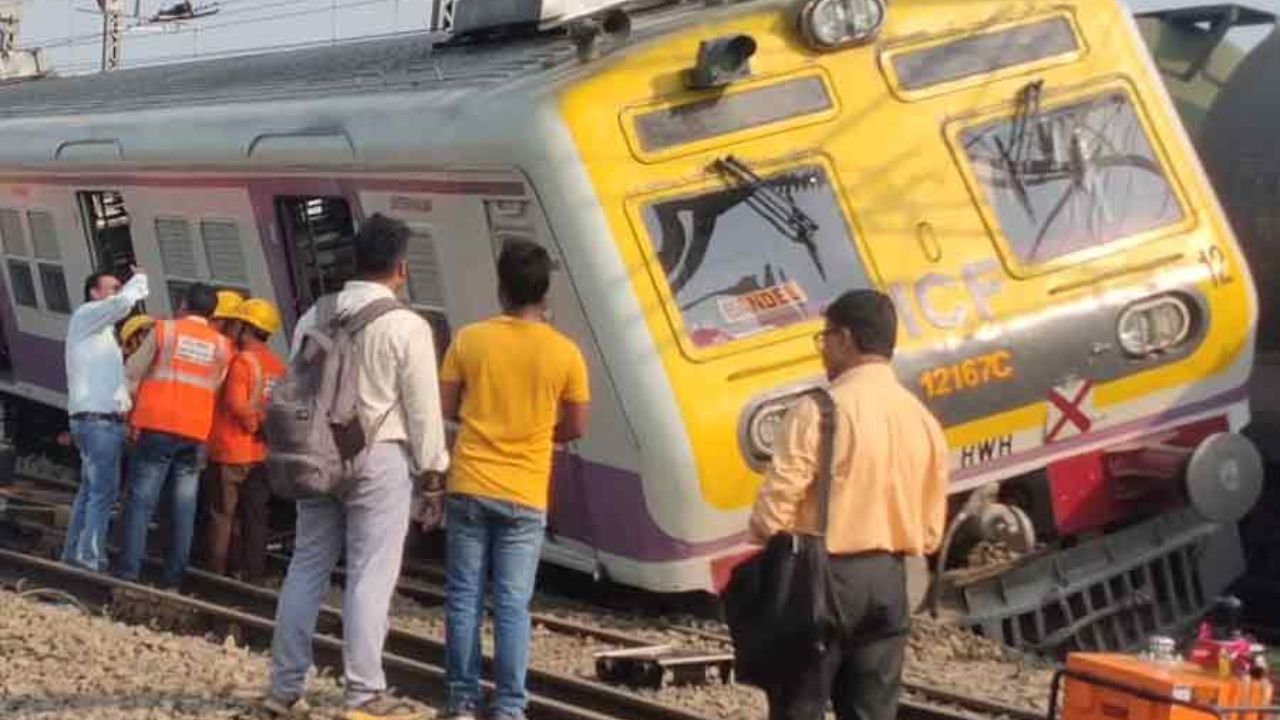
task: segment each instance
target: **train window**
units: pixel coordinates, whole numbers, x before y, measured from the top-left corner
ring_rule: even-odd
[[[199,255],[190,222],[183,218],[159,217],[155,221],[157,243],[160,250],[161,260],[166,278],[170,305],[175,310],[180,308],[189,287],[198,282],[206,283],[218,289],[230,289],[248,297],[247,282],[242,276],[228,278],[225,273],[220,274],[213,261],[209,261],[207,273],[199,267],[197,259]],[[211,235],[207,232],[206,223],[202,223],[202,238],[206,242],[205,254],[207,258],[212,253],[206,246]],[[215,253],[224,252],[220,247]]]
[[[52,214],[42,211],[30,211],[27,213],[34,259],[54,262],[40,262],[37,266],[37,272],[46,310],[62,314],[69,314],[71,309],[65,274],[61,265],[56,263],[62,258]]]
[[[72,311],[64,272],[61,266],[54,264],[38,263],[38,271],[46,309],[52,312],[68,314]]]
[[[165,275],[189,278],[197,278],[199,273],[196,262],[196,255],[189,224],[184,218],[156,218],[155,223],[156,238]]]
[[[1079,51],[1079,43],[1070,21],[1063,16],[985,33],[971,34],[948,42],[923,48],[891,52],[891,65],[900,87],[909,91],[920,90],[947,82],[992,73],[1000,70]]]
[[[28,245],[20,211],[0,210],[0,235],[8,258],[6,263],[15,303],[22,307],[41,308],[37,285],[37,276],[44,300],[44,308],[50,312],[68,314],[71,309],[63,268],[55,262],[61,259],[51,214],[41,211],[27,212],[31,245]],[[33,259],[56,261],[39,263],[33,272]]]
[[[1178,222],[1183,218],[1182,208],[1159,162],[1136,111],[1125,94],[1115,93],[1040,112],[1037,101],[1027,101],[1024,89],[1015,115],[962,131],[960,138],[987,200],[994,211],[1010,249],[1022,264],[1035,264]]]
[[[809,76],[729,94],[718,94],[711,98],[637,115],[634,121],[636,136],[643,151],[652,153],[676,146],[782,121],[794,117],[823,112],[832,108],[832,100],[821,77]]]
[[[40,211],[29,211],[28,216],[34,257],[38,259],[56,261],[61,259],[55,227],[51,213]]]
[[[11,259],[7,262],[10,282],[16,304],[31,308],[38,308],[35,286],[30,264],[26,261]]]
[[[354,221],[348,202],[340,197],[293,197],[276,197],[277,216],[287,245],[294,277],[296,302],[300,311],[323,295],[340,290],[343,284],[355,275],[355,258]]]
[[[430,307],[442,308],[444,304],[443,281],[434,239],[429,232],[422,229],[415,229],[410,241],[407,256],[409,269],[408,292],[413,303]]]
[[[491,245],[495,259],[499,256],[506,243],[511,240],[535,241],[536,235],[532,217],[530,201],[521,199],[503,199],[501,200],[485,200],[484,204]]]
[[[415,225],[409,244],[407,259],[409,267],[409,274],[407,291],[412,307],[429,322],[432,328],[435,348],[438,362],[442,361],[443,355],[451,340],[451,329],[444,308],[444,294],[442,274],[434,239],[429,230]]]
[[[166,288],[168,295],[169,305],[173,312],[177,313],[184,303],[187,291],[194,282],[190,281],[169,279],[166,283]]]
[[[12,210],[0,210],[0,234],[6,254],[24,257],[29,255],[20,212]]]
[[[69,315],[71,309],[64,271],[58,262],[61,258],[56,231],[52,215],[43,211],[29,211],[27,215],[32,248],[32,254],[35,259],[45,261],[37,263],[37,275],[46,311]]]
[[[95,266],[114,273],[120,277],[128,277],[132,266],[136,264],[131,232],[130,218],[126,209],[123,196],[119,192],[105,191],[84,191],[76,193],[87,231],[91,253]]]
[[[170,305],[173,311],[177,312],[184,302],[188,289],[198,282],[203,282],[217,290],[232,290],[247,298],[253,295],[247,287],[226,285],[198,280],[168,279],[166,283],[166,288]]]
[[[866,272],[854,248],[851,231],[844,218],[833,187],[824,169],[815,165],[797,167],[761,178],[743,164],[729,159],[747,176],[732,180],[728,187],[651,203],[643,209],[643,218],[651,243],[683,319],[688,338],[698,347],[712,346],[814,318],[826,304],[848,288],[869,285]]]
[[[244,254],[240,242],[237,225],[234,221],[203,220],[200,225],[201,235],[208,267],[211,277],[220,282],[248,284],[249,280]]]

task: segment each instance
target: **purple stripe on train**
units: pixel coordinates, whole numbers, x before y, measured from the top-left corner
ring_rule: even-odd
[[[10,334],[11,343],[9,349],[15,381],[34,384],[59,393],[66,393],[67,389],[64,346],[63,342],[21,332]]]
[[[701,543],[691,543],[671,536],[660,528],[650,514],[641,477],[636,473],[578,459],[558,452],[554,471],[550,528],[555,534],[590,545],[600,551],[641,561],[668,562],[719,554],[746,541],[745,532]],[[1045,458],[1049,454],[1067,452],[1123,434],[1147,429],[1209,410],[1226,407],[1245,398],[1245,388],[1238,388],[1218,395],[1064,442],[1046,446],[1008,458],[1002,464]],[[952,480],[971,477],[973,473],[960,472]],[[982,467],[980,471],[989,472],[991,467]]]
[[[668,562],[716,554],[746,541],[745,517],[743,532],[707,542],[693,543],[671,536],[658,526],[649,511],[640,474],[558,453],[553,473],[552,496],[549,529],[554,533],[589,545],[600,551],[640,561]]]

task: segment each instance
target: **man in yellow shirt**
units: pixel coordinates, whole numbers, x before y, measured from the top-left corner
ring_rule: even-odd
[[[527,697],[525,685],[530,635],[529,601],[532,595],[545,522],[554,443],[574,440],[584,433],[588,415],[589,386],[584,358],[576,345],[543,320],[552,264],[546,249],[531,242],[515,241],[507,243],[498,259],[499,295],[504,314],[461,329],[449,347],[441,372],[441,401],[444,417],[461,422],[447,484],[446,515],[447,549],[447,658],[448,718],[473,720],[479,708],[480,634],[486,567],[492,571],[496,644],[495,675],[497,690],[490,716],[495,720],[523,720]]]
[[[786,658],[790,674],[768,690],[769,720],[822,720],[829,699],[839,720],[892,720],[896,715],[909,618],[904,558],[935,552],[945,528],[950,451],[938,421],[909,390],[900,384],[890,363],[895,347],[898,320],[890,298],[875,290],[855,290],[842,295],[825,310],[826,327],[814,338],[831,382],[828,389],[835,405],[833,456],[826,535],[834,594],[841,613],[840,636],[814,657]],[[815,533],[820,527],[817,487],[820,412],[816,402],[807,397],[796,404],[787,417],[749,522],[753,537],[763,543],[778,532]]]

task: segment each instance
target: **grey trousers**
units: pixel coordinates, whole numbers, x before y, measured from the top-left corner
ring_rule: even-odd
[[[413,492],[405,449],[399,444],[379,444],[370,449],[357,482],[341,497],[298,501],[295,547],[280,596],[272,645],[271,694],[279,700],[290,701],[304,695],[306,675],[312,664],[312,641],[319,611],[341,551],[346,548],[346,580],[343,599],[343,651],[346,703],[355,707],[387,688],[381,657],[389,625],[389,605],[399,576]]]

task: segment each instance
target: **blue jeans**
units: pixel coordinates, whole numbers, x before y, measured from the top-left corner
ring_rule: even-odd
[[[162,433],[143,430],[140,434],[130,459],[127,494],[122,523],[121,553],[115,574],[127,580],[138,580],[146,547],[148,526],[166,483],[169,487],[170,531],[161,582],[165,586],[177,586],[185,573],[190,554],[198,492],[198,459],[201,443]]]
[[[495,681],[497,690],[491,714],[494,720],[523,718],[527,699],[525,680],[529,656],[530,634],[529,604],[533,591],[545,524],[545,513],[504,501],[454,494],[446,500],[447,573],[446,660],[449,712],[477,711],[480,699],[481,644],[480,635],[484,604],[484,581],[491,568],[495,627]]]
[[[119,492],[121,460],[126,429],[122,423],[104,419],[73,419],[70,423],[70,433],[79,452],[81,467],[81,480],[74,501],[61,559],[65,563],[77,565],[93,571],[104,571],[107,566],[106,539],[111,510]]]

